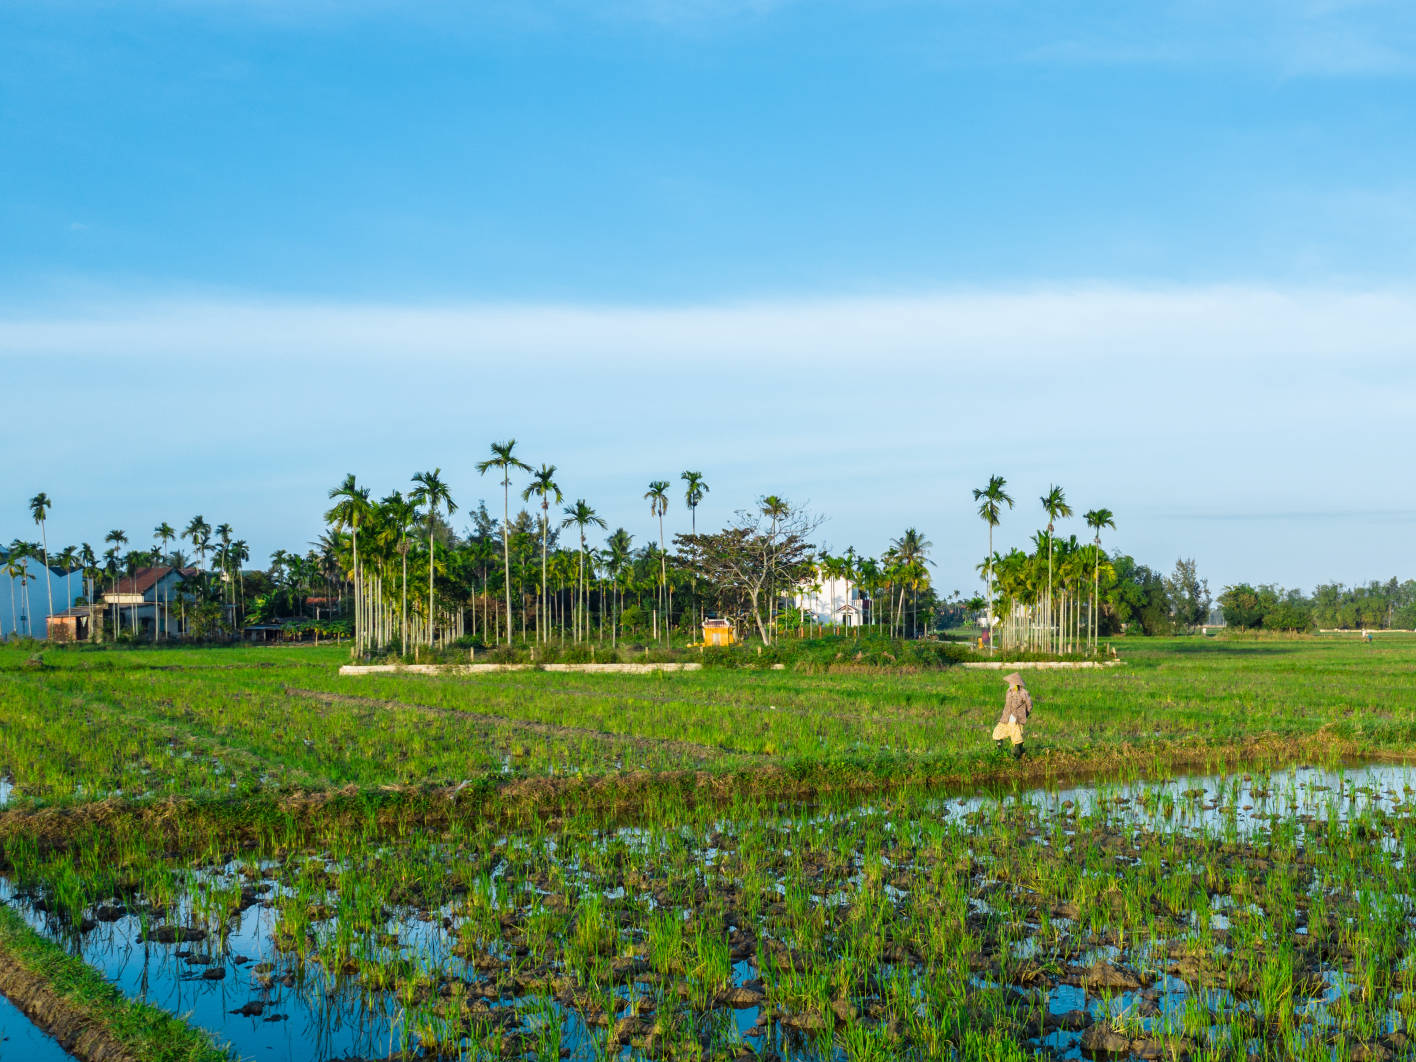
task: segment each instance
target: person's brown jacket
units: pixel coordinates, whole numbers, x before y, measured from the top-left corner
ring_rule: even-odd
[[[1031,696],[1025,688],[1010,688],[1005,696],[1005,705],[998,721],[1001,724],[1009,722],[1011,717],[1020,725],[1026,724],[1032,708]]]

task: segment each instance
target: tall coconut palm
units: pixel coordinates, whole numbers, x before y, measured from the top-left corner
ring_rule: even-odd
[[[433,643],[435,625],[434,572],[434,531],[438,509],[442,507],[449,518],[458,510],[446,484],[440,479],[440,466],[431,472],[421,472],[414,475],[411,480],[417,485],[408,497],[416,505],[423,505],[428,508],[429,562],[429,598],[427,643],[430,649]]]
[[[547,559],[550,504],[562,504],[563,494],[554,479],[557,466],[544,464],[533,473],[531,483],[522,491],[521,499],[528,502],[534,495],[540,499],[541,514],[541,583],[537,622],[538,641],[549,641],[549,631],[545,621],[548,610],[547,591]]]
[[[48,615],[52,616],[54,611],[47,542],[46,517],[53,504],[45,492],[40,492],[29,500],[29,509],[35,523],[40,527],[42,536],[41,545],[43,560],[45,567],[45,576],[48,605]],[[47,636],[47,621],[46,623],[46,638]]]
[[[577,610],[580,614],[576,621],[577,640],[582,626],[588,631],[588,624],[584,617],[584,558],[587,546],[585,533],[588,526],[597,525],[603,529],[607,527],[606,523],[584,499],[579,499],[573,504],[562,509],[566,517],[561,524],[562,529],[575,524],[579,534],[579,553],[577,585]]]
[[[362,627],[360,621],[361,603],[360,599],[361,581],[358,542],[358,529],[370,514],[369,489],[358,487],[354,474],[350,472],[339,485],[329,490],[328,497],[332,500],[337,500],[335,505],[325,513],[324,519],[340,531],[347,527],[352,531],[352,571],[354,582],[354,630],[356,650],[362,647]]]
[[[1053,549],[1052,545],[1056,519],[1072,517],[1072,510],[1065,500],[1065,494],[1062,488],[1051,484],[1049,491],[1039,499],[1049,518],[1047,527],[1048,549],[1047,605],[1048,613],[1047,622],[1050,626],[1053,622],[1052,611],[1053,583]]]
[[[1094,581],[1091,614],[1091,636],[1093,652],[1095,651],[1099,631],[1098,624],[1099,582],[1101,532],[1103,528],[1115,529],[1114,514],[1108,508],[1096,508],[1085,513],[1083,519],[1094,532]]]
[[[516,440],[512,438],[502,442],[491,443],[491,457],[477,464],[478,472],[483,475],[494,467],[501,471],[504,491],[504,513],[502,535],[503,540],[506,613],[506,642],[511,643],[513,634],[509,548],[510,542],[509,509],[509,476],[512,469],[531,472],[530,466],[513,455]]]
[[[981,503],[978,512],[988,526],[989,543],[986,565],[986,576],[988,595],[985,609],[990,652],[993,644],[992,622],[994,609],[993,594],[993,531],[1001,523],[1001,508],[1005,503],[1010,510],[1014,504],[1013,498],[1006,493],[1006,479],[1000,475],[993,475],[985,488],[975,488],[972,492],[974,501]]]
[[[666,559],[663,524],[663,518],[667,511],[669,503],[668,499],[669,481],[652,480],[643,498],[650,503],[651,515],[658,517],[660,545],[660,565],[661,569],[658,594],[656,598],[657,605],[664,617],[663,621],[666,640],[668,632],[669,618],[663,611],[666,586]]]

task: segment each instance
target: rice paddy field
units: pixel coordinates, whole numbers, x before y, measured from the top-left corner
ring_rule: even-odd
[[[83,1057],[218,1059],[761,1059],[1286,1058],[1348,1060],[1416,1057],[1416,886],[1406,859],[1416,840],[1416,638],[1338,639],[1131,641],[1114,670],[1026,672],[1037,706],[1021,762],[998,755],[987,738],[1003,697],[999,673],[958,668],[912,672],[840,669],[596,675],[531,672],[468,676],[338,676],[339,649],[48,651],[0,650],[0,990],[32,999],[56,969],[87,987],[60,990],[26,1008]],[[37,1035],[16,1010],[0,1007],[2,1036]]]

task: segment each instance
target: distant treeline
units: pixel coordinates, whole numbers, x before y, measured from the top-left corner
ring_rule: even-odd
[[[1255,586],[1245,583],[1225,587],[1217,602],[1226,624],[1231,628],[1300,631],[1320,629],[1416,629],[1416,580],[1399,581],[1393,578],[1386,582],[1373,581],[1363,586],[1348,587],[1339,583],[1319,585],[1310,597],[1295,589],[1287,589],[1271,584]]]

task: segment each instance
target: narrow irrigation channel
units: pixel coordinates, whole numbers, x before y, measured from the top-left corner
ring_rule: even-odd
[[[4,996],[0,994],[0,1060],[7,1062],[61,1062],[71,1057],[56,1041],[36,1026]]]
[[[558,830],[420,837],[311,851],[273,850],[193,868],[153,865],[110,878],[19,854],[0,898],[43,935],[67,944],[127,995],[184,1015],[244,1057],[297,1061],[422,1055],[479,1058],[791,1057],[824,1060],[1044,1057],[1385,1059],[1411,1056],[1416,1025],[1416,912],[1405,854],[1416,840],[1416,774],[1409,768],[1369,764],[958,797],[912,794],[791,809],[744,808],[632,826],[569,825]]]

